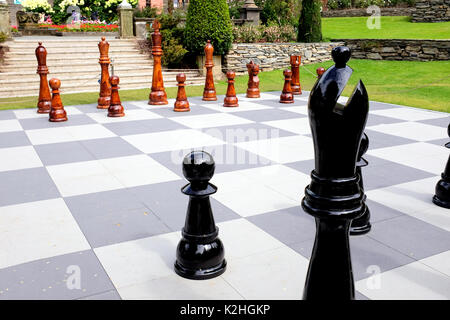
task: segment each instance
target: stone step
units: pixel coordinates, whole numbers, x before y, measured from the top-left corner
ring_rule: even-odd
[[[74,60],[70,60],[70,64],[67,63],[67,60],[51,60],[47,61],[47,65],[49,68],[62,67],[77,67],[81,68],[88,65],[98,65],[98,59],[93,59],[89,60],[83,59],[78,59]],[[153,60],[149,59],[148,57],[143,55],[139,55],[133,59],[118,57],[112,57],[112,63],[117,66],[120,65],[153,65]],[[13,60],[7,61],[2,65],[0,66],[0,70],[4,70],[21,68],[30,68],[37,69],[37,63],[36,58],[35,60],[25,61]]]
[[[91,52],[59,53],[54,54],[49,52],[47,56],[47,61],[64,59],[68,61],[75,59],[90,59],[99,60],[99,52],[93,52],[95,51]],[[5,55],[4,60],[7,61],[30,61],[32,60],[36,61],[36,57],[34,53],[33,54],[27,53],[23,54],[17,53]],[[117,57],[133,59],[141,55],[139,51],[134,49],[130,50],[121,50],[123,51],[111,52],[109,55],[110,58],[115,58]]]
[[[47,62],[49,67],[53,62],[71,64],[74,62],[78,63],[78,62],[90,60],[98,62],[98,55],[94,56],[79,57],[75,58],[71,57],[70,60],[67,56],[57,57],[51,56],[47,56]],[[116,63],[116,61],[126,61],[147,60],[150,58],[146,55],[134,54],[129,54],[125,55],[121,54],[122,55],[111,55],[109,59],[113,59]],[[16,64],[23,65],[27,63],[32,63],[36,64],[36,57],[31,57],[25,60],[26,59],[15,57],[7,57],[3,60],[5,64]]]
[[[91,60],[89,61],[82,60],[77,63],[72,61],[69,66],[65,61],[64,63],[52,62],[48,63],[48,67],[50,72],[83,72],[83,70],[89,71],[92,70],[99,70],[100,68],[98,61]],[[8,72],[29,73],[35,73],[37,69],[37,63],[36,61],[32,63],[22,64],[10,64],[0,65],[0,74]],[[153,61],[144,59],[136,59],[132,61],[126,60],[114,60],[113,62],[114,68],[136,68],[134,69],[153,67]],[[16,71],[19,69],[21,71]]]
[[[93,63],[89,64],[85,64],[77,67],[67,65],[63,66],[55,67],[56,66],[49,67],[50,74],[56,74],[83,73],[100,72],[102,67],[97,63]],[[31,66],[33,67],[21,68],[18,72],[16,67],[0,68],[0,79],[5,79],[5,77],[23,77],[32,76],[36,75],[37,66]],[[131,63],[129,64],[124,64],[114,65],[115,72],[132,70],[138,71],[142,70],[146,72],[153,70],[153,64],[135,64]]]
[[[80,46],[72,48],[68,47],[54,48],[46,48],[48,55],[61,54],[87,53],[91,53],[99,55],[99,50],[96,44],[88,47],[84,46]],[[36,45],[35,47],[23,48],[9,47],[9,51],[6,54],[6,56],[13,54],[22,56],[25,55],[35,55]],[[131,46],[110,46],[109,53],[114,52],[134,52],[141,53],[138,47]]]
[[[79,48],[81,43],[87,43],[89,47],[96,47],[101,40],[100,37],[94,41],[70,41],[72,42],[64,41],[53,42],[46,40],[42,41],[36,40],[24,42],[14,41],[4,42],[9,48],[20,49],[26,49],[35,48],[38,46],[38,42],[42,42],[43,46],[47,48],[57,49],[62,48]],[[112,41],[111,39],[107,39],[108,43],[109,43],[111,48],[114,47],[133,47],[137,45],[137,42],[133,41]]]

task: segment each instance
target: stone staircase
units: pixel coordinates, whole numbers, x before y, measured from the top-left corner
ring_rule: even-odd
[[[36,36],[19,38],[5,43],[9,48],[0,67],[0,98],[27,96],[37,96],[39,92],[39,77],[36,73],[37,63],[35,52],[38,41],[42,41],[44,46],[47,50],[47,64],[50,72],[48,79],[55,77],[61,80],[61,93],[90,92],[98,92],[100,75],[99,52],[97,45],[100,40],[95,37],[40,37]],[[147,53],[141,52],[135,40],[129,40],[106,38],[110,45],[109,55],[112,61],[114,73],[120,77],[120,89],[139,89],[151,87],[153,66],[153,61]],[[163,70],[164,83],[166,87],[176,86],[176,74],[182,71],[187,75],[186,85],[199,85],[204,83],[205,78],[199,75],[198,70],[170,70]]]

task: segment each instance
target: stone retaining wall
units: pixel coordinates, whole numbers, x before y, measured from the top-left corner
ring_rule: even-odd
[[[290,55],[302,55],[302,63],[306,64],[331,60],[331,49],[336,46],[343,45],[343,42],[337,42],[309,43],[261,43],[233,44],[229,52],[224,58],[223,70],[233,70],[238,74],[242,74],[247,72],[246,64],[252,61],[259,65],[261,71],[270,71],[270,70],[286,68],[290,66]]]
[[[322,17],[348,17],[369,16],[373,13],[367,13],[366,8],[356,8],[354,9],[350,9],[332,10],[322,11]],[[411,16],[415,9],[410,7],[400,8],[394,7],[396,8],[381,8],[381,16]]]
[[[412,15],[412,22],[435,22],[450,21],[450,0],[419,0],[416,3],[416,9]]]
[[[341,39],[335,41],[343,41],[352,51],[352,58],[360,59],[383,60],[396,60],[419,61],[450,60],[450,40],[423,40],[401,39]]]

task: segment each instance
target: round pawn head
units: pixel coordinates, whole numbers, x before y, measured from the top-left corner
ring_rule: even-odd
[[[333,48],[331,54],[337,68],[343,68],[349,60],[351,56],[351,51],[348,47],[344,46],[340,46]]]
[[[41,46],[42,46],[42,42],[38,42],[38,45]]]
[[[215,163],[213,157],[208,153],[204,151],[193,151],[184,157],[183,162],[183,173],[186,179],[192,183],[207,183],[212,177],[214,173],[215,169]]]
[[[114,75],[115,76],[111,76],[110,79],[110,81],[111,85],[115,85],[114,86],[118,85],[120,81],[119,77]]]
[[[179,73],[178,75],[177,73],[176,80],[179,83],[184,83],[186,80],[186,75],[183,73]]]
[[[363,155],[367,152],[369,145],[369,139],[365,132],[364,134],[363,132],[363,136],[361,138],[360,147],[358,153],[358,160],[360,160]]]
[[[59,79],[53,78],[49,80],[49,84],[50,86],[53,90],[57,90],[59,89],[61,85],[61,81]]]
[[[321,77],[326,70],[322,67],[320,67],[316,69],[316,72],[319,77]]]
[[[292,71],[288,69],[284,70],[283,74],[285,78],[289,78],[292,77]]]
[[[107,39],[105,37],[101,37],[101,41],[105,41]]]
[[[235,78],[235,72],[231,70],[227,71],[226,75],[227,79],[232,80]]]

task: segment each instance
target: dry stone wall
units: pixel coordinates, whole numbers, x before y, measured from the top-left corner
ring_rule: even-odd
[[[437,22],[450,21],[450,0],[418,0],[415,6],[415,10],[412,15],[412,22]]]

